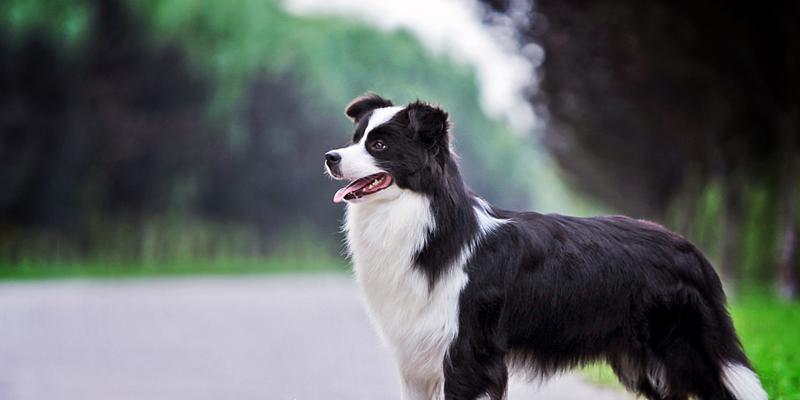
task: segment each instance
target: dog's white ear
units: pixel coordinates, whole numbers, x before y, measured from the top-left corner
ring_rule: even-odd
[[[376,94],[371,92],[368,92],[363,95],[356,98],[349,103],[345,110],[345,115],[352,119],[352,121],[357,123],[364,115],[373,110],[379,108],[389,107],[393,105],[391,101],[383,98]]]
[[[408,110],[409,128],[416,135],[426,143],[443,145],[447,145],[449,141],[448,133],[450,126],[448,119],[448,114],[441,108],[418,100],[408,105],[407,110]]]

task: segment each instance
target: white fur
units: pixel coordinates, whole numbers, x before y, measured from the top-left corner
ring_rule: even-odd
[[[762,386],[758,377],[755,372],[740,364],[726,364],[723,368],[722,376],[723,382],[726,387],[737,400],[767,400],[768,397]]]
[[[464,267],[481,237],[503,222],[490,216],[488,204],[479,199],[480,206],[473,208],[481,230],[476,237],[462,248],[460,254],[431,290],[425,275],[414,267],[414,255],[424,247],[428,233],[436,229],[429,198],[423,195],[393,186],[364,198],[348,201],[345,228],[356,279],[359,284],[371,318],[385,343],[392,349],[398,363],[403,383],[402,397],[407,400],[443,398],[443,364],[447,349],[458,333],[458,307],[459,297],[468,280]],[[388,107],[374,110],[359,143],[337,150],[341,156],[340,169],[345,179],[356,179],[383,172],[366,149],[367,137],[372,130],[389,120],[404,107]]]
[[[443,397],[443,363],[447,349],[458,333],[458,307],[459,295],[467,283],[468,278],[464,268],[480,238],[503,221],[491,219],[482,206],[475,209],[482,231],[472,242],[465,245],[458,257],[430,291],[426,276],[414,267],[413,257],[424,246],[428,233],[436,228],[429,199],[423,195],[394,186],[369,197],[369,201],[348,204],[345,227],[356,279],[360,286],[372,320],[384,341],[395,354],[403,380],[403,399],[430,399]]]
[[[387,122],[393,118],[397,113],[404,109],[404,107],[396,106],[388,107],[376,109],[371,113],[370,119],[365,130],[364,135],[362,138],[362,143],[370,131],[379,126]]]
[[[413,257],[424,245],[427,234],[435,226],[428,198],[403,189],[393,201],[371,201],[358,204],[348,204],[346,223],[349,247],[353,261],[355,275],[364,296],[371,317],[385,343],[394,351],[403,380],[403,399],[434,399],[442,389],[442,362],[447,346],[457,333],[457,299],[468,278],[462,270],[453,270],[429,293],[426,277],[413,267]]]
[[[354,180],[385,171],[378,167],[373,156],[369,154],[363,144],[358,143],[353,145],[335,150],[341,156],[341,160],[339,164],[339,169],[343,179]]]
[[[662,364],[658,362],[652,362],[650,366],[647,369],[647,376],[649,380],[651,385],[657,392],[663,396],[666,396],[667,392],[667,385],[666,376],[664,368]]]
[[[485,235],[502,224],[509,221],[505,219],[499,219],[490,215],[491,206],[483,198],[475,197],[476,200],[479,206],[474,208],[478,223],[482,235]]]
[[[339,168],[343,179],[355,180],[385,171],[379,168],[374,158],[366,149],[366,140],[370,131],[387,122],[396,114],[404,108],[402,107],[387,107],[374,110],[368,122],[368,124],[359,142],[343,148],[335,149],[341,157]],[[328,170],[328,174],[332,176]]]

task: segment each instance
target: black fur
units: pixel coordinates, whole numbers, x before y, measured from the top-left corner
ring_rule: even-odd
[[[468,283],[459,300],[459,330],[444,362],[446,399],[473,399],[483,394],[499,400],[506,391],[509,364],[542,377],[592,361],[608,361],[625,386],[649,399],[687,399],[691,394],[703,400],[734,400],[721,381],[721,367],[728,362],[750,367],[725,307],[725,297],[718,277],[702,253],[687,240],[654,223],[619,216],[584,218],[489,208],[491,216],[509,221],[481,238],[467,264]],[[388,145],[387,151],[369,151],[400,187],[430,196],[436,227],[416,257],[416,267],[425,273],[432,289],[464,247],[479,237],[479,226],[474,210],[479,200],[466,189],[450,148],[449,125],[445,111],[417,101],[369,134],[368,142],[380,140]],[[353,102],[346,113],[358,122],[357,134],[364,131],[364,115],[390,101],[372,97]]]
[[[360,120],[369,112],[377,108],[387,107],[392,106],[392,102],[381,97],[373,93],[367,93],[353,100],[345,109],[345,115],[352,119],[355,123]]]
[[[724,362],[732,362],[749,366],[725,308],[725,299],[718,277],[701,253],[686,240],[653,223],[622,217],[579,218],[495,210],[495,215],[514,221],[486,237],[468,265],[469,282],[460,300],[460,333],[450,351],[451,361],[480,347],[484,356],[471,375],[483,375],[488,384],[474,390],[498,390],[505,387],[505,359],[535,374],[544,376],[592,361],[608,361],[628,388],[650,399],[684,399],[691,394],[703,399],[733,399],[722,385],[720,371]],[[460,374],[451,366],[445,386],[452,398],[472,398],[458,395],[464,390],[455,378]],[[662,385],[655,385],[647,371],[664,371]],[[466,387],[474,386],[475,377],[466,380]]]

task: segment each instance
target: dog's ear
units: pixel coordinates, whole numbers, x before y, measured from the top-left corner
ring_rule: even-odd
[[[345,115],[352,119],[353,122],[358,122],[364,115],[373,110],[379,108],[389,107],[393,105],[391,101],[383,98],[376,94],[371,92],[368,92],[363,95],[356,98],[349,103],[345,110]]]
[[[447,146],[449,141],[449,132],[450,124],[448,120],[448,114],[439,107],[418,101],[408,105],[409,129],[419,138],[424,142],[432,145],[437,144]]]

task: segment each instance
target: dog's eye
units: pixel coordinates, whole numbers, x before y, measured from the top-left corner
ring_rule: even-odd
[[[388,147],[382,142],[383,141],[377,140],[372,143],[371,148],[376,151],[382,151],[386,149]]]

